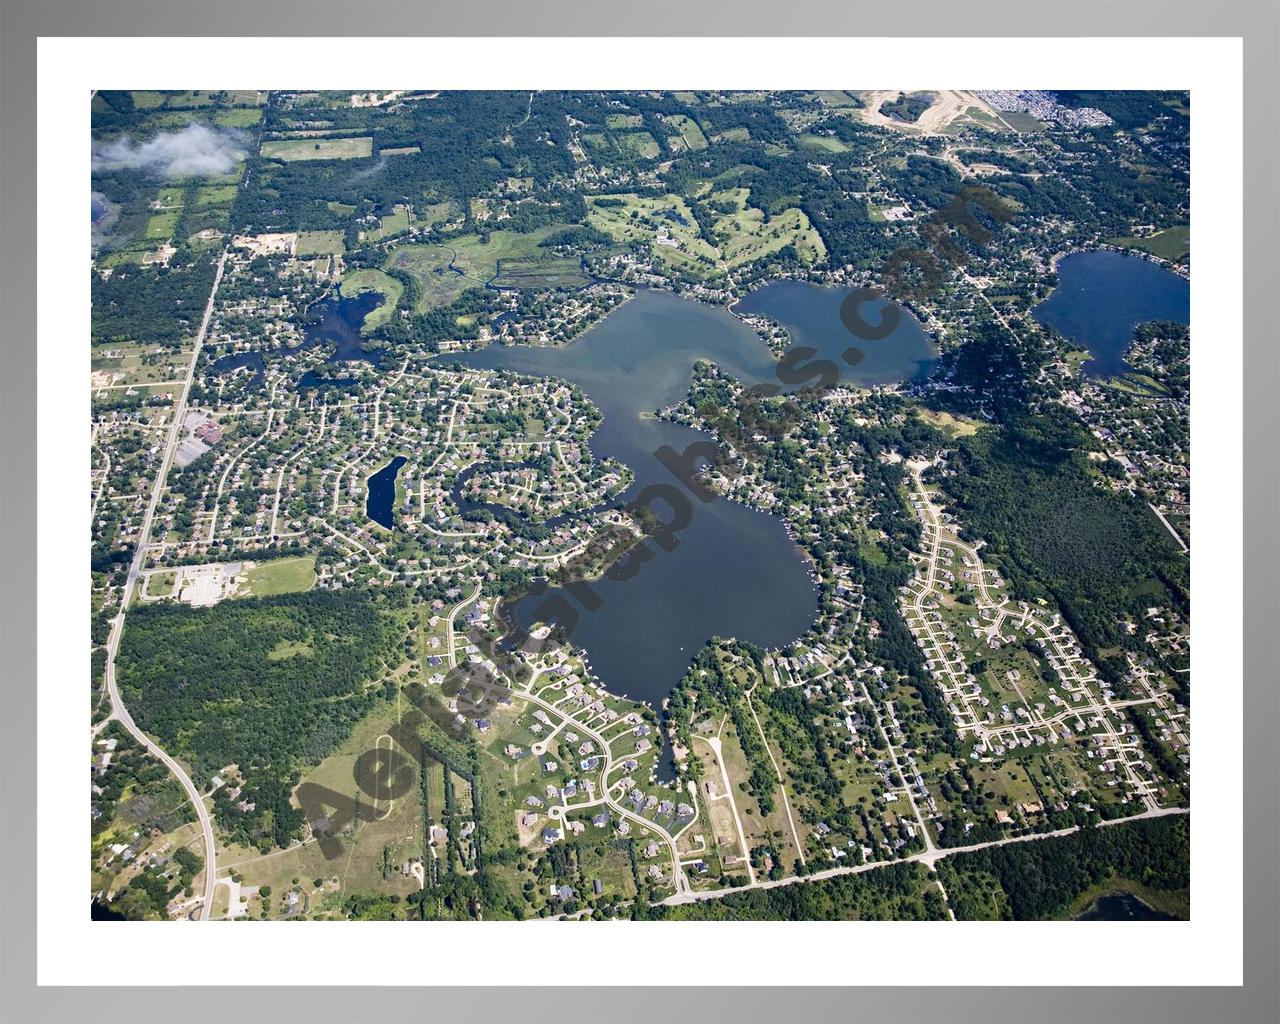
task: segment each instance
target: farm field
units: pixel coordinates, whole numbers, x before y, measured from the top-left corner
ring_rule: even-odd
[[[262,143],[260,154],[264,158],[292,161],[349,159],[364,158],[372,155],[372,137],[354,137],[350,138],[270,140]]]

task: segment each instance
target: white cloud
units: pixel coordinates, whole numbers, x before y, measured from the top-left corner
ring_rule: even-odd
[[[200,124],[193,124],[179,131],[163,132],[142,143],[135,143],[127,136],[96,147],[93,159],[94,169],[136,168],[167,178],[204,177],[228,173],[246,154],[243,133],[230,129],[219,129]]]

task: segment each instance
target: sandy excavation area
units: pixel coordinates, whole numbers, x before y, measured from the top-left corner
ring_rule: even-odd
[[[999,114],[972,92],[960,90],[932,90],[933,102],[914,123],[896,120],[881,113],[879,108],[886,101],[895,99],[901,90],[878,90],[859,94],[866,104],[865,108],[857,110],[855,115],[867,123],[902,131],[935,134],[942,132],[953,122],[964,115],[970,107],[975,107],[992,117],[999,118]]]

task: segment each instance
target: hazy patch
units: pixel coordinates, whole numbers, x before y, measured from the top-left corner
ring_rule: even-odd
[[[143,143],[136,143],[128,136],[94,147],[93,166],[95,170],[134,168],[165,178],[204,177],[226,174],[247,155],[244,133],[230,128],[215,128],[200,124],[192,124],[178,131],[162,132]]]

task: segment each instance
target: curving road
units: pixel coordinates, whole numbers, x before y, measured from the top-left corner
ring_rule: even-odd
[[[217,291],[222,278],[227,254],[225,248],[218,263],[213,285],[194,344],[181,395],[176,404],[164,452],[142,523],[135,551],[121,595],[120,607],[112,622],[106,650],[105,681],[112,708],[107,720],[117,720],[140,745],[164,764],[180,783],[196,812],[202,831],[205,850],[204,893],[199,912],[199,920],[208,920],[216,882],[216,847],[211,818],[202,797],[184,768],[136,725],[124,703],[116,683],[115,662],[131,597],[138,583],[145,560],[154,515],[164,488],[175,450],[183,433],[182,425],[200,351],[207,332]]]

